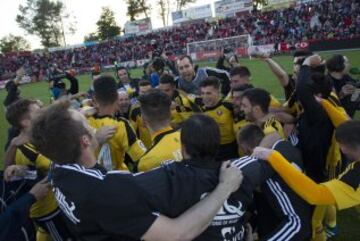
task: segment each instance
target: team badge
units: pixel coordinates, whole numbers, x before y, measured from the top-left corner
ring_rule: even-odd
[[[218,116],[220,116],[224,113],[220,110],[219,110],[216,112]]]

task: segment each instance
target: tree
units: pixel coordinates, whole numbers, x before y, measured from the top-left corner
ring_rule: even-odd
[[[139,10],[138,1],[136,0],[128,0],[126,1],[127,5],[127,16],[131,17],[130,18],[130,21],[134,21],[135,20],[137,15],[139,14]]]
[[[100,41],[101,40],[105,40],[116,36],[120,34],[121,30],[121,29],[117,24],[115,20],[114,12],[108,7],[104,7],[103,6],[102,11],[100,18],[96,23],[97,27],[97,35]]]
[[[90,33],[84,37],[84,42],[99,41],[99,35],[98,37],[97,33]]]
[[[20,14],[17,15],[16,20],[21,28],[23,28],[28,33],[40,37],[42,45],[45,47],[59,46],[61,44],[66,44],[65,34],[72,34],[76,31],[75,22],[71,21],[66,21],[71,17],[66,11],[65,7],[62,2],[58,1],[56,2],[48,0],[27,0],[26,6],[20,5],[19,8]]]
[[[29,50],[30,49],[30,45],[28,41],[27,40],[20,36],[15,36],[11,34],[7,36],[2,38],[0,41],[0,51],[3,53],[13,52],[25,50]]]
[[[176,8],[178,11],[182,10],[185,6],[191,3],[194,3],[198,0],[175,0],[176,2]]]
[[[45,47],[49,47],[58,46],[62,43],[66,43],[65,36],[65,30],[73,34],[75,31],[75,27],[73,23],[69,23],[69,26],[63,22],[70,16],[66,12],[65,6],[61,1],[41,0],[27,0],[26,5],[20,5],[19,8],[20,13],[16,16],[16,20],[20,27],[24,29],[29,34],[38,36],[41,40],[42,45]]]
[[[169,0],[167,0],[167,3],[166,0],[158,0],[159,10],[159,14],[163,23],[163,26],[167,26],[168,19],[169,5]]]
[[[146,0],[127,0],[126,2],[128,7],[127,8],[127,16],[131,17],[130,18],[130,21],[134,21],[140,14],[144,14],[146,19],[147,18],[149,17],[149,13],[151,9],[150,4],[149,6]]]
[[[149,6],[146,0],[138,0],[139,2],[139,4],[141,11],[145,16],[145,18],[148,18],[149,17],[149,13],[151,9],[150,4]]]

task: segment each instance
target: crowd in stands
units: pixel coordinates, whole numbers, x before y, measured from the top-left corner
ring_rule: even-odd
[[[253,39],[254,44],[263,44],[284,42],[294,44],[299,41],[309,40],[340,39],[356,38],[360,36],[360,7],[358,1],[344,0],[338,0],[332,1],[327,0],[323,1],[313,1],[281,10],[265,11],[253,11],[249,13],[212,22],[198,22],[185,24],[179,27],[173,27],[133,36],[124,37],[96,44],[92,46],[68,50],[64,50],[43,54],[31,53],[19,55],[0,56],[0,79],[7,79],[13,77],[16,70],[23,65],[29,75],[41,79],[46,76],[49,63],[55,63],[62,69],[76,68],[80,69],[90,67],[97,63],[103,66],[110,65],[115,61],[122,62],[150,58],[149,53],[154,50],[151,41],[155,40],[166,51],[177,55],[186,53],[186,44],[190,42],[229,37],[245,34],[250,34]]]

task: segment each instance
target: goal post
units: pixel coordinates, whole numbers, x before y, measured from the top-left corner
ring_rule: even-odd
[[[248,34],[244,34],[246,35],[242,35],[225,38],[214,39],[187,43],[187,54],[192,57],[193,60],[202,60],[217,59],[225,48],[230,49],[239,56],[247,56],[248,48],[252,46],[252,37]]]

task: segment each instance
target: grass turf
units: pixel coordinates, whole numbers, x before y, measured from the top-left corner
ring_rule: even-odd
[[[250,70],[252,74],[252,82],[255,86],[263,88],[268,90],[275,96],[279,98],[283,98],[283,91],[276,78],[271,72],[265,62],[258,60],[241,59],[241,64],[247,66]],[[359,228],[360,218],[360,214],[353,209],[340,212],[338,219],[339,219],[338,224],[340,228],[338,237],[333,239],[337,241],[354,240],[360,240],[360,233]],[[47,83],[43,82],[30,84],[19,87],[21,88],[21,97],[30,97],[39,99],[45,103],[45,104],[49,102],[50,95],[47,87]],[[0,111],[0,170],[3,167],[4,147],[7,137],[7,130],[9,126],[5,118],[3,106],[1,104]],[[352,65],[360,67],[360,50],[356,50],[352,51],[345,51],[337,52],[340,54],[346,55]],[[290,73],[292,70],[292,58],[289,56],[280,56],[273,58]],[[80,84],[80,88],[82,91],[86,91],[90,84],[90,75],[81,75],[83,76],[78,76]],[[133,77],[140,77],[142,74],[142,69],[135,69],[130,71]],[[200,62],[199,66],[214,66],[215,62]],[[6,90],[0,90],[0,101],[2,103],[6,95]],[[327,60],[333,53],[329,52],[325,52],[320,55]],[[359,114],[357,114],[357,118],[359,118]]]

